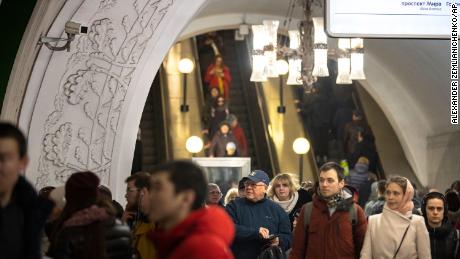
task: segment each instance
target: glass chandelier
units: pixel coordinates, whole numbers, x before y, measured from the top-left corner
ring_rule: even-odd
[[[318,77],[329,77],[328,59],[336,58],[338,67],[338,72],[336,82],[338,84],[351,84],[353,80],[362,80],[366,79],[364,71],[364,48],[363,39],[358,38],[350,39],[338,39],[338,50],[328,52],[328,38],[324,29],[324,17],[312,17],[312,2],[315,0],[306,0],[303,4],[304,10],[304,19],[300,24],[298,30],[288,30],[289,42],[289,47],[279,44],[277,35],[278,33],[279,21],[273,20],[264,20],[262,25],[252,25],[253,39],[253,68],[251,76],[251,81],[256,82],[263,82],[272,77],[278,77],[276,66],[277,59],[287,59],[289,66],[289,72],[287,80],[287,85],[298,85],[311,86]],[[294,5],[288,9],[289,18],[287,16],[284,23],[286,30],[289,26],[289,23],[286,27],[286,21],[291,21]],[[333,57],[329,53],[337,53],[337,56]]]

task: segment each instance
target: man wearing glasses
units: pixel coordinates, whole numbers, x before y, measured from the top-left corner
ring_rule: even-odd
[[[291,247],[291,239],[290,222],[288,216],[281,207],[272,201],[266,198],[266,192],[270,181],[268,175],[264,172],[260,170],[255,170],[246,177],[244,182],[245,190],[245,198],[237,199],[227,205],[226,209],[228,213],[232,218],[235,224],[236,230],[235,238],[231,248],[236,259],[257,258],[260,253],[268,246],[279,246],[285,251]]]

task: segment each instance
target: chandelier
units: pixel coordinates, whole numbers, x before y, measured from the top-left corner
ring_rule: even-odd
[[[302,7],[304,16],[302,21],[298,25],[296,30],[288,30],[292,19],[292,15],[296,5],[296,0],[291,0],[287,14],[284,21],[284,30],[289,38],[289,46],[287,46],[287,36],[281,37],[282,41],[278,39],[279,20],[264,20],[262,25],[252,25],[253,41],[253,48],[252,55],[253,61],[252,68],[252,72],[250,80],[254,82],[265,82],[269,78],[273,78],[284,74],[288,71],[287,85],[303,85],[306,87],[311,87],[318,77],[329,77],[328,60],[330,58],[336,59],[338,68],[336,84],[351,84],[353,80],[361,80],[365,79],[364,68],[364,52],[363,39],[359,38],[338,38],[338,49],[328,49],[328,38],[324,30],[324,17],[312,17],[312,5],[314,4],[322,9],[322,2],[313,0],[302,0],[298,1]]]

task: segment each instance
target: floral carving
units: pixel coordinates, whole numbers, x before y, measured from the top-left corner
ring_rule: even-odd
[[[122,11],[127,14],[121,17],[115,16],[111,9],[118,8],[116,0],[101,0],[90,24],[88,34],[79,36],[72,44],[73,53],[69,56],[65,71],[61,78],[60,89],[55,97],[53,110],[49,113],[44,126],[43,150],[39,162],[39,174],[36,184],[38,188],[53,182],[63,183],[71,173],[76,171],[89,170],[98,174],[104,182],[108,180],[112,161],[112,151],[117,133],[118,125],[126,94],[130,86],[132,77],[149,41],[173,2],[172,0],[132,0],[132,11]]]
[[[66,156],[69,149],[70,144],[72,137],[72,132],[71,123],[66,123],[61,125],[57,131],[53,134],[49,134],[45,135],[44,144],[44,152],[48,160],[53,162],[56,166],[64,166],[66,163]]]

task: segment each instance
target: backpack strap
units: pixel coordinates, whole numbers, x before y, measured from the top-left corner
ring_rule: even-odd
[[[313,202],[309,202],[305,204],[303,208],[304,216],[303,220],[304,218],[303,224],[305,231],[309,225],[311,217],[313,206]]]
[[[356,247],[356,241],[355,236],[356,230],[356,226],[358,222],[357,215],[357,206],[354,202],[350,207],[349,210],[349,216],[348,214],[350,225],[351,223],[352,231],[352,238],[355,250],[355,258],[359,258],[360,252]]]
[[[460,240],[459,231],[458,229],[455,229],[456,235],[456,243],[454,253],[454,258],[457,258],[458,257],[459,247]]]
[[[349,220],[352,227],[352,232],[354,237],[355,231],[355,229],[358,222],[357,217],[357,210],[356,205],[354,202],[351,207],[350,205],[349,212]]]

